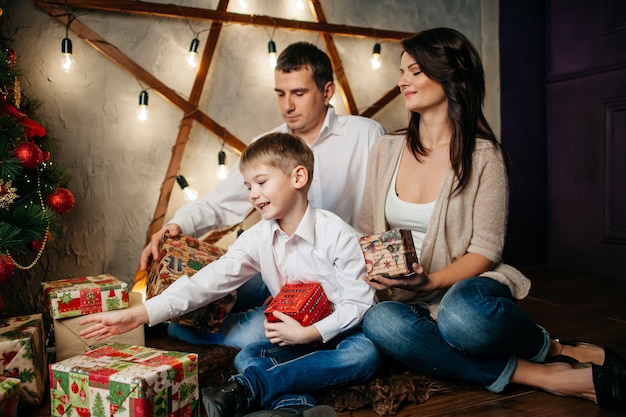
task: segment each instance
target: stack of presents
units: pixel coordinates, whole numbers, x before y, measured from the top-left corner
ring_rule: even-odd
[[[109,274],[97,275],[42,282],[42,293],[48,311],[36,314],[0,319],[0,352],[2,359],[0,370],[0,417],[12,417],[30,415],[35,408],[50,400],[52,417],[155,417],[200,417],[200,400],[198,382],[198,356],[194,353],[168,351],[146,347],[143,327],[100,341],[80,337],[79,332],[90,325],[80,325],[86,315],[113,310],[123,310],[142,302],[143,293],[130,291],[127,283]],[[219,248],[185,236],[178,238],[166,238],[161,245],[161,255],[150,268],[146,293],[148,297],[158,294],[183,274],[192,275],[225,252]],[[207,329],[217,329],[235,301],[233,293],[218,302],[178,319],[181,323]],[[50,333],[45,331],[45,321],[52,321]],[[55,346],[53,351],[45,347],[53,341]]]
[[[145,346],[143,327],[99,342],[82,338],[79,334],[83,327],[80,323],[86,315],[113,310],[122,310],[142,302],[142,293],[129,291],[128,284],[108,274],[97,275],[43,282],[42,293],[49,311],[43,312],[52,319],[51,332],[45,332],[44,315],[40,313],[0,320],[0,352],[2,359],[0,370],[0,417],[13,417],[31,414],[27,407],[41,405],[48,391],[52,417],[191,417],[200,416],[200,403],[198,380],[198,354],[160,350]],[[186,236],[166,237],[162,240],[159,258],[152,263],[147,280],[146,294],[148,298],[157,295],[183,275],[191,276],[203,267],[221,256],[224,249]],[[410,265],[415,259],[410,232],[394,230],[381,235],[363,238],[361,242],[368,272],[392,277],[411,272]],[[332,308],[319,284],[288,284],[267,308],[268,319],[273,319],[271,311],[278,310],[308,325],[331,313]],[[174,320],[184,325],[215,332],[237,300],[234,292],[214,303]],[[54,333],[55,352],[48,358],[46,334]]]

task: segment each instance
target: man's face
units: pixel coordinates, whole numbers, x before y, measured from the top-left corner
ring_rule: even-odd
[[[322,91],[319,91],[314,81],[312,70],[307,66],[299,70],[288,73],[280,71],[275,71],[275,91],[277,95],[278,106],[282,117],[287,124],[293,134],[300,136],[308,143],[312,143],[317,137],[323,123],[328,105],[334,92],[334,86],[332,82],[328,82]]]

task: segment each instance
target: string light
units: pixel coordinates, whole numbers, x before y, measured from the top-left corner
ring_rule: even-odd
[[[137,117],[140,122],[145,122],[148,118],[149,114],[148,107],[148,94],[146,90],[142,90],[140,93],[139,98],[139,105],[137,111]]]
[[[218,177],[219,179],[223,179],[227,177],[229,171],[225,164],[226,160],[226,155],[224,151],[220,150],[218,153]]]
[[[186,60],[187,64],[189,67],[194,69],[198,67],[198,54],[199,40],[196,36],[191,42],[188,53],[187,54]]]
[[[268,43],[268,60],[270,68],[274,69],[276,68],[277,60],[276,45],[274,41],[270,40]]]
[[[62,41],[61,49],[62,53],[62,57],[61,66],[62,70],[67,73],[71,72],[71,71],[75,64],[72,54],[72,43],[70,39],[66,36]]]
[[[187,200],[190,201],[196,200],[198,197],[198,193],[194,188],[190,187],[187,181],[184,176],[180,175],[176,176],[176,180],[178,184],[181,188]]]
[[[380,60],[381,47],[380,43],[376,43],[374,46],[372,54],[370,58],[370,64],[372,69],[374,70],[378,70],[381,66],[381,58]]]

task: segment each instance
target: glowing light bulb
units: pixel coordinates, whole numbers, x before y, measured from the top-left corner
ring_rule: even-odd
[[[225,164],[226,156],[226,155],[224,151],[220,151],[219,153],[218,151],[218,175],[217,175],[219,179],[223,179],[227,177],[229,172],[229,171]]]
[[[276,45],[274,41],[270,40],[268,44],[268,61],[269,65],[272,69],[276,68],[277,60]]]
[[[185,178],[181,175],[178,175],[176,178],[177,183],[178,183],[182,190],[184,195],[187,200],[192,201],[197,199],[199,194],[198,193],[194,188],[190,187],[188,183]]]
[[[139,96],[139,105],[136,113],[137,117],[140,122],[144,122],[149,119],[148,102],[148,94],[146,90],[142,90]]]
[[[381,59],[380,57],[381,47],[379,43],[376,43],[374,46],[370,61],[371,68],[374,70],[378,70],[381,66]]]
[[[198,52],[199,40],[198,38],[194,38],[191,43],[186,59],[187,64],[190,68],[194,69],[198,67]]]
[[[305,6],[303,1],[301,0],[296,0],[296,8],[301,11],[304,10]]]
[[[247,9],[248,8],[248,4],[246,0],[239,0],[239,4],[243,9]]]
[[[69,38],[65,37],[62,41],[62,54],[61,67],[63,71],[67,73],[71,72],[71,71],[75,64],[72,54],[72,43]]]

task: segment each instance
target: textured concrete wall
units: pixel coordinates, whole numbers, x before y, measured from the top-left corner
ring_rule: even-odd
[[[134,78],[70,32],[77,68],[69,75],[60,70],[60,43],[65,34],[64,26],[27,0],[10,0],[3,11],[17,52],[23,90],[29,97],[41,100],[40,121],[59,142],[58,161],[70,167],[73,177],[69,187],[77,197],[74,211],[62,217],[61,229],[47,249],[47,280],[109,272],[126,281],[132,282],[183,113],[150,90],[150,120],[142,125],[134,117],[139,93],[144,87]],[[254,136],[280,123],[273,92],[273,73],[267,65],[266,50],[273,29],[227,23],[223,29],[199,108],[246,143]],[[499,121],[497,34],[497,0],[321,0],[326,16],[331,23],[413,32],[439,26],[449,26],[464,32],[483,53],[488,76],[488,116],[498,131]],[[201,49],[205,43],[210,23],[82,10],[76,12],[77,18],[184,97],[190,94],[194,73],[185,67],[184,56],[195,33],[200,31]],[[397,83],[400,49],[398,43],[382,42],[383,69],[374,73],[369,67],[368,59],[375,41],[337,36],[335,41],[359,109],[365,109]],[[195,123],[180,170],[192,186],[204,194],[216,185],[217,155],[221,145],[219,139]],[[241,9],[238,0],[231,0],[230,11],[312,21],[310,10],[299,11],[288,0],[248,0],[248,11]],[[407,116],[400,96],[373,117],[390,130],[403,127]],[[279,50],[291,42],[305,40],[324,47],[319,34],[277,29],[273,36]],[[215,9],[217,0],[164,0],[160,2]],[[184,201],[180,188],[174,188],[167,219]],[[346,113],[338,94],[335,101],[339,113]],[[229,165],[238,155],[226,147]]]

